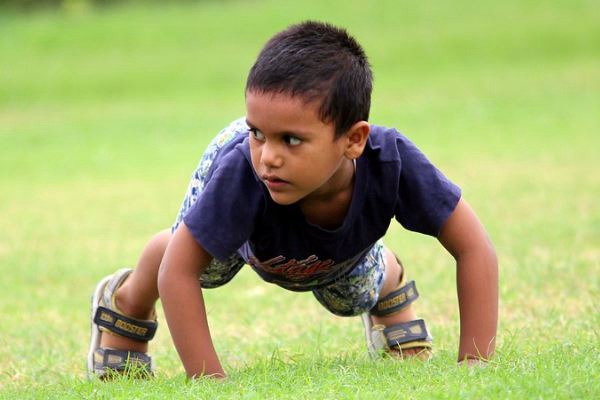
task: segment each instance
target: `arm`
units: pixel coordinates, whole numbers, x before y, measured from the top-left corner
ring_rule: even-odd
[[[159,271],[158,282],[158,287],[166,318],[173,340],[186,372],[189,377],[208,375],[219,377],[225,376],[212,343],[199,279],[202,272],[211,260],[211,256],[197,243],[186,226],[182,223],[174,234],[167,248]]]
[[[460,318],[460,343],[458,357],[459,361],[470,360],[488,359],[494,354],[498,314],[498,264],[494,248],[483,227],[471,208],[464,200],[460,199],[459,203],[443,227],[438,238],[444,247],[450,252],[457,262],[457,284]]]

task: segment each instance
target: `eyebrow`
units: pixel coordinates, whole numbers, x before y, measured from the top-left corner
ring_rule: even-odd
[[[287,131],[283,131],[281,132],[276,132],[275,134],[280,136],[285,135],[304,137],[308,135],[310,133],[306,132],[301,132]],[[251,122],[246,118],[246,124],[252,129],[256,129],[262,131],[261,129]]]

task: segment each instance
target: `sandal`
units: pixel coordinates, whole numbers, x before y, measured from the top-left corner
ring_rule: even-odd
[[[397,353],[402,357],[402,351],[417,348],[423,349],[415,356],[423,360],[430,360],[432,353],[432,338],[428,331],[424,319],[419,319],[400,323],[387,327],[380,324],[373,324],[370,316],[388,316],[398,313],[416,300],[419,296],[414,280],[407,282],[406,275],[403,268],[401,280],[397,288],[378,301],[370,311],[361,315],[364,327],[368,353],[372,357],[379,357],[383,352],[388,354]]]
[[[103,332],[126,337],[141,342],[147,342],[154,337],[157,327],[156,315],[153,311],[153,317],[149,320],[141,320],[124,315],[117,307],[115,303],[115,294],[117,290],[131,273],[133,269],[122,269],[104,278],[98,283],[92,296],[91,319],[91,335],[87,361],[88,377],[97,377],[103,379],[115,373],[131,375],[138,377],[145,377],[153,375],[153,366],[151,357],[141,352],[114,349],[100,347],[100,339]]]

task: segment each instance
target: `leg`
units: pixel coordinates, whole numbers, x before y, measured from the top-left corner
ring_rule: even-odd
[[[398,284],[401,280],[404,272],[403,267],[394,254],[385,246],[385,278],[383,286],[380,293],[379,298],[383,298],[389,294],[397,288]],[[376,316],[372,315],[371,318],[374,324],[380,324],[389,327],[401,323],[416,320],[417,316],[412,304],[409,305],[399,311],[399,312],[385,316]],[[417,354],[424,349],[421,347],[402,350],[402,356],[412,356]],[[396,352],[398,350],[391,350]]]
[[[368,350],[371,355],[377,355],[382,348],[395,355],[406,356],[418,355],[422,359],[429,359],[430,338],[423,320],[418,320],[411,304],[418,296],[414,282],[406,282],[404,270],[392,252],[385,248],[382,242],[377,242],[356,267],[346,276],[327,286],[312,291],[319,302],[334,314],[342,316],[361,315],[364,324]]]
[[[170,230],[164,230],[155,235],[147,244],[142,253],[135,269],[119,288],[116,292],[115,299],[116,306],[126,315],[143,320],[150,319],[155,303],[158,298],[157,277],[161,261],[171,236]],[[101,347],[116,349],[136,351],[145,353],[148,349],[148,343],[136,341],[123,336],[108,334],[102,334],[100,342]]]
[[[247,135],[247,127],[243,119],[239,119],[220,132],[218,136],[212,141],[193,174],[175,222],[170,231],[164,230],[152,238],[143,251],[134,271],[123,269],[103,279],[97,284],[92,300],[92,317],[90,346],[88,354],[88,371],[90,375],[104,376],[106,370],[115,369],[122,370],[123,360],[136,360],[151,372],[152,366],[151,359],[146,354],[148,347],[147,341],[153,337],[156,327],[154,304],[158,298],[157,279],[159,268],[171,235],[182,221],[187,212],[193,205],[207,182],[208,173],[222,148],[238,135]],[[202,275],[200,284],[204,287],[215,287],[225,283],[234,276],[244,263],[236,254],[226,263],[216,263]]]
[[[146,354],[148,347],[147,342],[152,339],[157,327],[154,305],[158,297],[157,284],[157,273],[170,237],[169,231],[163,231],[152,238],[144,249],[135,270],[123,268],[104,278],[97,284],[92,297],[90,344],[88,354],[88,374],[103,379],[111,376],[111,372],[122,372],[134,376],[145,377],[152,374],[152,359]]]
[[[332,284],[313,290],[313,293],[317,300],[329,311],[336,315],[346,317],[359,315],[366,313],[374,307],[378,299],[378,295],[381,291],[385,281],[385,274],[384,247],[381,242],[377,242],[373,247],[354,268],[348,275],[336,280]]]
[[[97,285],[92,301],[92,329],[88,359],[88,372],[90,376],[96,376],[102,379],[111,376],[110,371],[129,374],[132,370],[134,375],[144,377],[152,374],[152,359],[147,355],[148,341],[152,339],[157,326],[154,305],[158,298],[157,281],[158,271],[171,236],[170,231],[162,231],[151,239],[143,251],[135,270],[122,269],[101,280]],[[212,288],[220,286],[232,279],[245,263],[238,254],[234,254],[227,260],[223,262],[213,259],[201,276],[197,287]],[[136,365],[141,368],[128,369]]]

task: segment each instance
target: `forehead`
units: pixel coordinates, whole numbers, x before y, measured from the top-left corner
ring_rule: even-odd
[[[264,132],[307,132],[305,133],[328,131],[334,131],[333,123],[321,121],[318,112],[318,103],[314,102],[307,102],[299,96],[293,96],[284,93],[258,92],[246,92],[246,107],[247,119],[250,124],[260,129]]]

